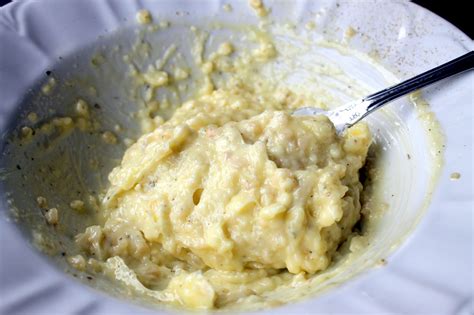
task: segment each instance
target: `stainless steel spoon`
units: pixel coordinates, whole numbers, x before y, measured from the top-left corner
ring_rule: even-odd
[[[351,102],[335,109],[328,111],[310,107],[301,108],[293,112],[293,115],[301,115],[305,116],[314,115],[326,115],[334,124],[338,133],[342,133],[346,129],[350,127],[374,111],[382,107],[389,102],[416,90],[446,78],[474,68],[474,51],[470,52],[455,59],[430,70],[393,86],[365,97],[361,100]]]

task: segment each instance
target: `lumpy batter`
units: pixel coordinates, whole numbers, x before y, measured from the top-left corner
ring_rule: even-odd
[[[89,227],[75,239],[81,248],[101,261],[106,261],[106,266],[118,279],[124,266],[131,272],[128,283],[159,300],[194,309],[218,308],[231,305],[250,296],[263,295],[281,285],[290,285],[294,280],[326,269],[338,248],[352,232],[353,227],[360,217],[362,185],[358,173],[364,163],[371,140],[370,132],[365,124],[358,124],[341,136],[337,134],[331,122],[325,116],[307,117],[292,117],[291,112],[295,105],[290,97],[276,97],[259,95],[250,89],[238,85],[227,89],[219,89],[181,105],[170,119],[150,133],[143,136],[127,150],[120,165],[109,174],[110,185],[102,206],[103,224]]]

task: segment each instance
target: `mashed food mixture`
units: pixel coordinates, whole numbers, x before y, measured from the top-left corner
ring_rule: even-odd
[[[291,97],[281,98],[258,95],[251,89],[236,86],[226,89],[219,89],[180,106],[171,118],[141,138],[127,150],[120,165],[109,174],[110,185],[101,208],[102,224],[90,227],[76,237],[76,242],[90,256],[102,261],[111,276],[158,300],[194,309],[220,308],[254,297],[260,297],[280,286],[290,286],[310,275],[327,268],[338,248],[352,232],[353,227],[360,218],[362,185],[359,179],[359,171],[364,165],[371,137],[366,124],[358,124],[342,135],[337,134],[332,124],[325,116],[309,117],[293,117]]]

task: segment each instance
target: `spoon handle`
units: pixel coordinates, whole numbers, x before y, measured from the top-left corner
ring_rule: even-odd
[[[474,50],[457,58],[439,66],[393,86],[365,97],[362,101],[368,103],[366,115],[393,100],[421,88],[446,78],[474,68]]]

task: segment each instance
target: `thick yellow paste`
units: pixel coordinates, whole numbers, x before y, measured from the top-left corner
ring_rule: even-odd
[[[332,124],[325,116],[307,117],[292,117],[290,109],[293,105],[286,99],[256,94],[251,89],[236,86],[225,90],[217,90],[181,105],[168,121],[142,137],[126,151],[120,166],[114,169],[109,176],[110,185],[102,206],[104,224],[90,227],[76,238],[78,245],[89,254],[107,263],[113,271],[124,264],[133,271],[141,285],[157,299],[190,308],[202,309],[227,306],[245,297],[262,294],[284,283],[288,284],[298,275],[312,274],[327,268],[339,245],[345,240],[360,217],[360,195],[362,188],[358,174],[365,161],[371,137],[366,124],[358,124],[341,136],[337,134]]]

